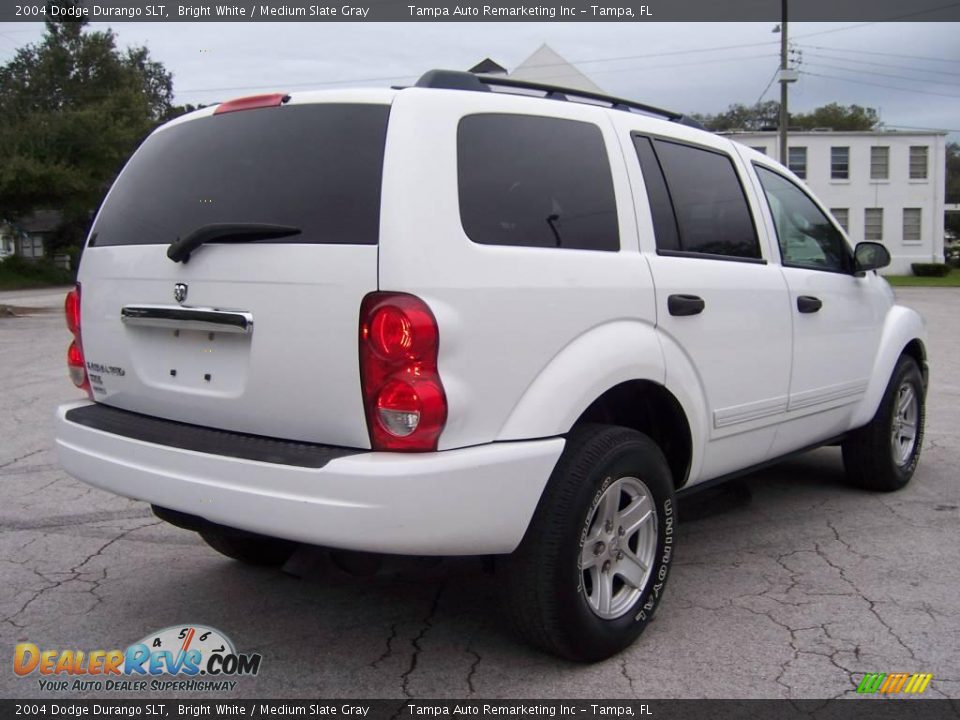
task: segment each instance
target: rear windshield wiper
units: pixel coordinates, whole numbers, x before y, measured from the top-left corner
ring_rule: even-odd
[[[301,234],[301,229],[293,226],[253,223],[217,223],[202,226],[183,238],[178,238],[168,247],[167,256],[174,262],[187,262],[192,252],[199,246],[211,241],[232,242],[245,242],[286,237]]]

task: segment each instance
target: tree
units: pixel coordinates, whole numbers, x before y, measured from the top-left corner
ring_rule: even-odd
[[[85,31],[86,21],[49,21],[42,41],[19,49],[13,59],[0,69],[0,216],[19,216],[41,208],[58,209],[65,220],[57,235],[56,244],[77,244],[109,186],[127,158],[158,122],[172,115],[172,76],[141,47],[120,50],[113,31]],[[77,0],[58,0],[70,4]]]
[[[946,145],[946,203],[960,203],[960,144],[953,142]],[[951,212],[945,214],[945,227],[955,237],[960,237],[960,213]]]
[[[789,128],[808,130],[816,128],[829,128],[835,130],[872,130],[878,125],[879,119],[875,110],[855,105],[843,106],[836,103],[831,103],[807,113],[790,114]],[[694,115],[698,120],[708,128],[717,132],[736,130],[756,131],[761,130],[776,130],[779,125],[779,101],[768,101],[748,107],[742,104],[731,104],[725,112],[714,115]]]
[[[814,110],[807,114],[792,115],[790,119],[790,126],[808,130],[816,128],[829,128],[836,131],[861,131],[874,129],[880,123],[876,110],[856,105],[842,106],[836,103],[831,103]]]

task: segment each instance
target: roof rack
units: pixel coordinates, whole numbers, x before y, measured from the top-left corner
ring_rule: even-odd
[[[700,129],[706,129],[698,121],[684,114],[637,102],[600,93],[579,90],[508,77],[478,75],[468,72],[436,69],[426,72],[417,82],[415,87],[490,92],[492,87],[501,87],[535,91],[543,93],[541,98],[564,101],[572,98],[589,100],[604,104],[613,109],[631,112],[636,111],[661,117],[680,124]]]

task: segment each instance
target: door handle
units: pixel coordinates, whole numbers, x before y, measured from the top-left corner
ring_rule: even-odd
[[[696,295],[682,294],[676,294],[668,296],[668,310],[671,315],[676,316],[687,316],[696,315],[702,312],[705,307],[705,303],[703,299]]]
[[[805,314],[814,313],[820,310],[822,306],[821,300],[812,296],[797,296],[797,307],[799,312]]]

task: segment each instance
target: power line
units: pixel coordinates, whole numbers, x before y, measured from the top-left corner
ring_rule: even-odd
[[[915,82],[920,82],[932,84],[944,85],[952,87],[960,87],[960,83],[951,82],[940,80],[928,80],[909,76],[878,72],[874,71],[842,67],[828,64],[804,61],[804,66],[811,66],[858,74],[865,74],[895,79],[900,79]]]
[[[297,83],[276,82],[262,85],[250,85],[223,87],[193,88],[176,91],[178,95],[190,93],[209,92],[222,92],[282,87],[291,89],[357,83],[404,81],[416,79],[423,73],[421,71],[405,75],[359,78],[340,80],[316,81]],[[527,69],[536,68],[563,67],[588,63],[620,61],[628,59],[642,59],[681,55],[702,52],[711,52],[735,48],[765,46],[771,43],[758,43],[754,44],[662,53],[581,60],[561,63],[549,63],[527,66]],[[687,63],[677,63],[662,65],[648,65],[624,68],[592,70],[592,74],[601,74],[649,69],[658,69],[699,65],[704,61],[695,61]],[[709,62],[716,63],[772,57],[770,53],[715,59]]]
[[[769,90],[776,78],[780,70],[779,68],[775,69],[775,70],[766,86],[756,101],[755,105],[759,105],[763,98]]]
[[[900,65],[870,61],[858,60],[835,55],[831,55],[817,52],[807,53],[816,59],[825,59],[849,63],[902,70],[906,70],[924,73],[930,73],[955,77],[960,77],[960,72],[954,72],[930,69],[913,66]]]
[[[912,12],[884,19],[884,20],[860,23],[843,27],[807,33],[795,36],[796,39],[811,37],[845,31],[878,24],[882,22],[888,22],[931,13],[955,7],[960,6],[960,2],[955,2],[944,5]]]
[[[960,95],[955,95],[924,90],[920,90],[876,83],[855,79],[817,73],[812,73],[800,70],[800,74],[808,76],[835,80],[862,85],[866,85],[907,92],[944,97],[952,98],[960,100]]]
[[[960,60],[956,60],[926,56],[922,56],[863,50],[857,50],[845,48],[840,48],[828,46],[806,45],[803,47],[818,50],[826,50],[836,52],[841,52],[861,54],[919,60],[956,64],[960,64]]]

